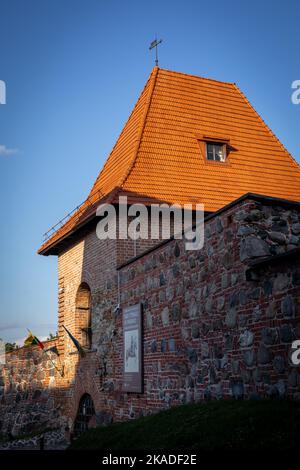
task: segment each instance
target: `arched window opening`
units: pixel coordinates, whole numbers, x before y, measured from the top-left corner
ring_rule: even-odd
[[[92,345],[92,338],[91,315],[91,292],[89,287],[86,283],[82,283],[79,287],[77,292],[76,299],[76,324],[79,337],[81,341],[82,346],[88,349],[90,349]]]
[[[78,410],[74,425],[74,434],[76,437],[85,432],[89,429],[89,423],[91,419],[95,414],[95,411],[93,401],[89,394],[84,394],[81,398],[79,404]]]

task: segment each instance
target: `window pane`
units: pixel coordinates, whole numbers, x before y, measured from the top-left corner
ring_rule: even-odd
[[[222,161],[223,159],[223,146],[219,145],[215,145],[215,159],[219,161]]]
[[[211,144],[207,144],[207,159],[210,160],[214,160],[214,146]]]
[[[224,162],[226,157],[225,152],[224,145],[222,144],[208,143],[206,143],[207,155],[207,159],[221,162]]]

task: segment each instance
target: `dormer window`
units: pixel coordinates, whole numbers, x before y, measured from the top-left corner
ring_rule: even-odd
[[[226,158],[226,144],[222,143],[212,142],[206,142],[206,159],[210,161],[225,162]]]
[[[212,165],[220,165],[229,166],[230,164],[230,153],[237,150],[230,144],[230,138],[227,136],[214,135],[210,135],[196,134],[195,136],[198,142],[200,149],[200,153],[202,157],[205,164]]]

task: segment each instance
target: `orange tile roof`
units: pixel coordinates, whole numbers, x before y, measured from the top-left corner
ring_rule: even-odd
[[[49,238],[39,250],[39,253],[48,254],[49,248],[54,246],[59,240],[78,228],[88,217],[93,216],[97,204],[104,199],[112,202],[120,192],[127,193],[137,200],[156,199],[173,203],[204,203],[206,211],[214,211],[244,194],[250,192],[300,201],[300,167],[256,112],[236,85],[181,73],[165,70],[155,66],[132,112],[95,183],[86,201],[69,219],[66,223]],[[205,161],[199,142],[200,136],[207,136],[217,140],[223,137],[229,139],[231,150],[228,164]]]

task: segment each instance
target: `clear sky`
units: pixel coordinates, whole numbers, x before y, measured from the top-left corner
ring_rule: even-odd
[[[16,340],[26,336],[26,327],[32,328],[37,335],[43,336],[56,331],[57,301],[57,258],[36,255],[43,233],[85,198],[125,122],[154,64],[154,56],[147,49],[156,32],[164,40],[160,48],[160,67],[237,83],[254,106],[296,159],[300,161],[300,107],[291,103],[291,82],[300,78],[299,61],[299,30],[300,4],[298,0],[286,1],[255,0],[249,1],[151,0],[0,0],[0,79],[7,83],[7,105],[0,105],[1,251],[0,271],[1,299],[0,337],[7,340]]]

